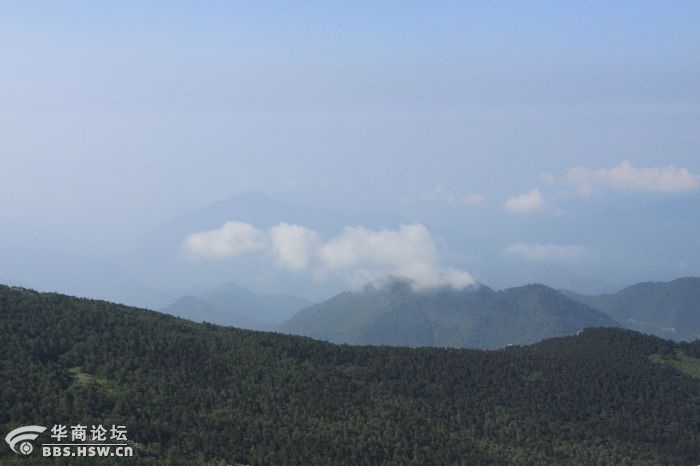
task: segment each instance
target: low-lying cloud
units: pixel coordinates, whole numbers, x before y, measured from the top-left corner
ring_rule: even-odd
[[[226,222],[223,226],[217,229],[195,233],[188,236],[184,241],[183,246],[189,257],[193,259],[218,260],[230,258],[256,251],[263,250],[266,246],[266,234],[250,225],[242,222]]]
[[[534,262],[555,263],[570,262],[580,258],[585,255],[586,251],[585,247],[580,245],[564,245],[549,243],[544,244],[538,243],[514,243],[505,248],[502,252],[506,255],[518,257],[527,261]]]
[[[514,196],[508,199],[504,204],[504,208],[511,213],[520,214],[525,214],[537,212],[543,210],[546,206],[546,202],[544,197],[538,189],[534,187],[531,191]]]
[[[336,237],[323,241],[318,233],[302,226],[283,223],[276,225],[265,232],[249,224],[237,222],[228,222],[220,228],[191,234],[183,241],[183,248],[189,258],[196,260],[213,260],[230,259],[243,254],[259,253],[263,257],[271,258],[274,264],[284,269],[295,272],[307,271],[317,278],[340,276],[356,286],[390,277],[405,279],[411,282],[415,290],[447,286],[458,289],[474,284],[474,280],[467,272],[442,265],[436,242],[426,227],[418,223],[403,225],[396,229],[371,230],[361,226],[348,226]]]
[[[620,165],[605,169],[592,170],[584,167],[574,167],[566,174],[566,181],[575,188],[580,197],[587,197],[601,190],[661,192],[670,193],[696,190],[700,185],[700,175],[692,173],[687,169],[673,165],[641,168],[634,167],[629,161],[623,161]]]
[[[418,288],[431,288],[441,286],[450,286],[458,289],[473,284],[474,280],[468,273],[455,269],[441,267],[435,242],[425,226],[419,224],[401,225],[398,230],[369,230],[363,227],[346,227],[340,236],[322,245],[318,250],[319,262],[319,269],[321,273],[333,272],[346,274],[353,283],[357,284],[380,279],[386,276],[393,276],[409,280]]]
[[[296,225],[292,225],[285,223],[280,223],[270,229],[271,253],[279,266],[294,271],[303,270],[307,268],[314,251],[318,244],[319,240],[319,235],[312,230]]]

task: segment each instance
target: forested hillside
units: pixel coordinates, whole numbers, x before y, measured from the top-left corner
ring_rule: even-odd
[[[550,340],[531,346],[488,351],[454,349],[340,346],[304,338],[193,323],[158,313],[103,302],[0,286],[0,433],[27,424],[119,423],[127,426],[130,440],[137,442],[133,464],[221,464],[286,465],[483,465],[698,464],[700,460],[700,382],[691,376],[700,355],[699,344],[677,344],[621,329],[592,329],[575,336]],[[2,445],[0,459],[3,464],[41,464],[38,456],[21,457]],[[112,464],[131,464],[121,459]]]

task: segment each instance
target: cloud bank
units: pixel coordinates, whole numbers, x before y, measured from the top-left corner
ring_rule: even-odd
[[[605,189],[618,191],[675,192],[692,191],[697,189],[700,184],[700,175],[694,174],[685,168],[670,165],[663,167],[636,168],[628,161],[624,161],[620,164],[607,169],[592,170],[584,167],[574,167],[566,174],[566,181],[573,186],[581,197],[586,197]]]
[[[382,230],[374,231],[361,227],[346,227],[342,235],[322,245],[318,251],[320,269],[321,273],[332,272],[346,274],[353,283],[358,284],[377,280],[387,276],[393,276],[409,280],[418,288],[430,288],[442,286],[448,286],[459,289],[474,283],[473,278],[466,272],[450,268],[444,268],[439,265],[439,258],[434,241],[427,229],[421,224],[401,225],[398,230]]]
[[[281,223],[264,232],[249,224],[237,222],[226,222],[221,228],[190,234],[181,246],[191,260],[215,260],[230,259],[240,255],[258,253],[270,258],[278,267],[295,272],[307,271],[319,278],[339,276],[356,286],[390,277],[409,280],[415,289],[425,289],[445,286],[460,289],[475,283],[474,279],[465,271],[441,265],[439,252],[434,239],[426,227],[418,223],[403,225],[396,229],[371,230],[361,226],[346,226],[341,234],[324,242],[317,232],[298,225]]]
[[[317,245],[319,238],[318,234],[313,231],[297,225],[292,225],[285,223],[280,223],[270,229],[271,253],[274,257],[278,265],[289,270],[296,271],[306,269],[309,264],[313,252]]]
[[[226,259],[252,252],[262,250],[266,247],[266,237],[265,233],[248,224],[239,222],[226,222],[221,228],[192,234],[185,239],[183,246],[189,257],[193,259],[219,260]]]

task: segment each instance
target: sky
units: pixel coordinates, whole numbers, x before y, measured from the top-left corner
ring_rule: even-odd
[[[556,275],[559,266],[578,276],[619,285],[642,279],[661,279],[700,273],[698,252],[700,181],[700,3],[694,1],[392,2],[88,2],[13,1],[0,3],[0,218],[5,246],[53,249],[99,258],[119,255],[165,219],[253,190],[285,202],[343,212],[393,213],[404,219],[406,228],[425,226],[435,247],[470,276],[504,285]],[[342,224],[334,236],[319,239],[320,247],[349,236]],[[267,226],[249,225],[269,236]]]

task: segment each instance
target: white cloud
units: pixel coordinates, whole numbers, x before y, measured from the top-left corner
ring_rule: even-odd
[[[510,245],[503,250],[503,254],[517,257],[532,262],[569,262],[580,258],[585,255],[586,251],[585,247],[578,245],[563,245],[548,243],[544,244],[536,243],[516,243]]]
[[[188,236],[183,243],[184,248],[191,258],[196,259],[217,260],[229,258],[264,249],[266,245],[266,238],[263,232],[246,223],[236,222],[227,222],[221,228],[195,233]]]
[[[359,263],[373,263],[379,265],[392,264],[402,262],[407,258],[406,252],[410,251],[411,259],[426,261],[432,260],[436,253],[432,239],[424,226],[419,224],[402,225],[398,230],[370,230],[363,227],[346,227],[342,235],[328,242],[322,246],[319,253],[322,265],[330,269],[338,269],[353,266]]]
[[[308,266],[314,252],[318,239],[318,233],[298,225],[292,225],[285,223],[280,223],[270,229],[271,248],[271,252],[279,265],[290,270],[303,270]]]
[[[593,170],[583,167],[575,167],[566,174],[566,181],[575,187],[580,197],[589,196],[602,189],[610,189],[620,191],[678,192],[696,190],[700,184],[700,176],[692,173],[685,168],[670,165],[663,167],[636,168],[628,161],[624,161],[620,164],[608,169]]]
[[[346,227],[340,235],[325,242],[321,241],[317,233],[301,226],[281,223],[264,232],[248,224],[237,222],[228,222],[218,229],[200,232],[189,235],[182,244],[191,259],[215,260],[235,257],[244,253],[259,252],[273,258],[276,265],[291,271],[299,272],[310,269],[315,276],[340,276],[356,286],[390,277],[408,279],[415,289],[420,289],[447,286],[459,289],[474,283],[473,278],[466,272],[456,269],[442,266],[435,241],[425,226],[418,224],[403,225],[398,229],[371,230],[360,226]]]
[[[342,235],[322,245],[319,249],[319,261],[321,273],[345,273],[354,284],[377,280],[389,276],[407,279],[412,282],[415,288],[430,288],[440,286],[448,286],[460,288],[473,284],[474,280],[468,273],[459,270],[441,267],[434,240],[426,228],[420,224],[401,225],[398,230],[369,230],[363,227],[346,227]]]
[[[512,213],[523,214],[539,211],[546,207],[546,202],[539,190],[536,188],[528,192],[509,198],[504,204],[505,209]]]

